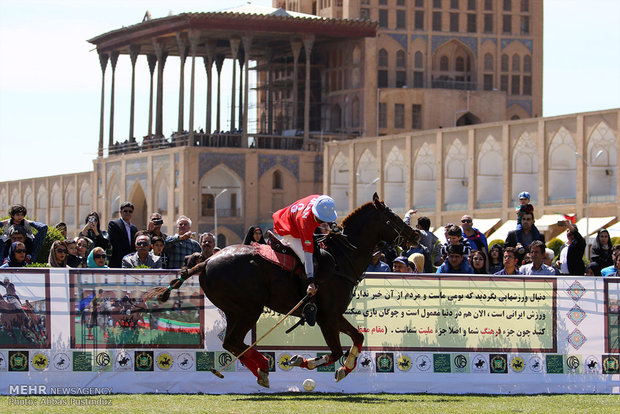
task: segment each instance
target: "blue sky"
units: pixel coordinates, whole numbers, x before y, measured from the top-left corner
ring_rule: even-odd
[[[132,0],[83,1],[75,0],[54,1],[34,0],[11,1],[0,0],[0,142],[0,181],[52,175],[92,170],[92,161],[96,156],[99,133],[100,88],[101,76],[97,54],[86,40],[105,32],[140,22],[148,8],[154,18],[187,11],[216,11],[236,4],[210,0],[190,1]],[[545,0],[543,116],[550,116],[620,107],[620,0]],[[128,118],[130,74],[128,56],[120,56],[116,71],[115,138],[121,140],[128,136]],[[166,63],[165,80],[164,132],[167,136],[177,125],[178,80],[179,74],[177,62],[171,59]],[[143,56],[138,59],[137,89],[136,138],[146,135],[148,95],[148,69]],[[197,102],[195,128],[204,127],[205,102]],[[206,90],[202,60],[197,61],[197,90]],[[108,138],[109,76],[106,80],[106,116],[105,143]],[[271,6],[271,0],[253,0],[254,5]],[[189,58],[185,73],[189,79]]]

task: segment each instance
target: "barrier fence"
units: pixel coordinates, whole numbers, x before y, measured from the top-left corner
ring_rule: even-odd
[[[137,270],[43,269],[0,269],[0,281],[8,277],[21,301],[20,305],[0,286],[0,395],[44,394],[175,393],[237,393],[301,391],[303,379],[314,378],[319,392],[550,393],[619,393],[620,383],[620,278],[589,277],[476,277],[469,275],[433,276],[402,276],[395,274],[368,274],[356,289],[345,315],[366,337],[356,370],[339,383],[334,383],[334,372],[345,360],[311,371],[287,365],[290,358],[297,353],[312,358],[329,352],[317,327],[301,326],[289,334],[284,332],[296,322],[295,317],[288,319],[257,346],[270,361],[270,390],[258,386],[253,375],[238,361],[225,370],[223,380],[208,372],[213,368],[221,370],[233,357],[221,347],[226,328],[225,316],[203,296],[197,277],[190,279],[163,304],[141,298],[153,286],[167,286],[174,272]],[[248,344],[272,328],[282,316],[266,309],[253,331],[245,339]],[[349,338],[342,334],[343,348],[351,345]]]

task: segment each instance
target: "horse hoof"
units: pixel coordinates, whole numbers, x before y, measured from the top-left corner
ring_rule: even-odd
[[[302,365],[304,361],[303,357],[299,355],[295,355],[289,359],[288,364],[290,366],[294,366],[298,367],[302,366]]]
[[[340,367],[335,373],[335,382],[338,382],[346,377],[348,373],[345,369],[346,368]]]
[[[261,386],[265,387],[266,388],[270,388],[269,380],[268,376],[268,372],[265,372],[259,369],[258,370],[258,376],[257,383]]]

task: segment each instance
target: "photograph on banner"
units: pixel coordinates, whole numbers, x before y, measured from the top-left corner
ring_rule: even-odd
[[[13,269],[9,271],[3,271],[0,275],[0,348],[50,348],[50,329],[51,320],[50,315],[50,287],[49,270],[35,270]]]
[[[365,349],[382,350],[520,351],[543,352],[555,352],[557,347],[556,328],[556,279],[539,278],[514,278],[447,276],[399,277],[367,277],[357,287],[345,316],[365,337]],[[296,322],[296,317],[283,323],[261,343],[260,349],[324,349],[325,344],[319,329],[303,326],[286,335],[286,330]],[[266,309],[256,325],[255,336],[260,337],[275,324],[281,315]],[[350,345],[348,338],[343,336],[343,346]]]
[[[606,322],[605,326],[606,332],[606,352],[613,353],[620,353],[620,279],[611,278],[609,279],[605,279],[605,287],[606,313],[605,311]]]
[[[77,348],[201,348],[204,342],[204,298],[197,279],[186,282],[179,290],[175,290],[167,302],[159,303],[156,299],[144,300],[146,294],[152,287],[167,286],[172,278],[176,277],[175,273],[149,270],[134,270],[121,272],[99,271],[83,271],[75,269],[70,271],[71,331],[71,346]]]

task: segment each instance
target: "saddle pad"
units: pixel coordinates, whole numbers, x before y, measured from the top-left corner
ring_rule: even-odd
[[[266,244],[261,244],[252,242],[252,247],[254,247],[256,254],[262,257],[268,261],[280,267],[284,270],[293,272],[296,268],[298,263],[298,259],[296,257],[277,252],[272,249],[270,245]]]

